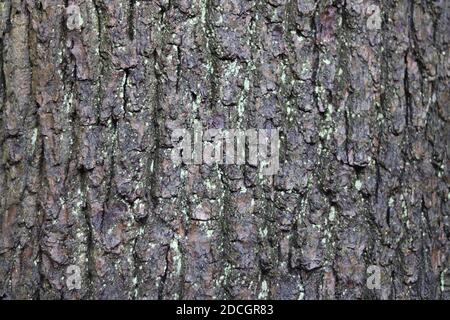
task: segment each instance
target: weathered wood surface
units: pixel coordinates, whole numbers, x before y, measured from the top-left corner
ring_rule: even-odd
[[[337,0],[141,0],[8,0],[0,2],[0,227],[0,298],[51,299],[178,299],[245,298],[300,299],[384,299],[449,298],[443,287],[450,246],[449,191],[449,34],[449,1]],[[178,127],[192,127],[196,122],[210,128],[280,128],[280,174],[260,178],[253,166],[172,166],[170,131]],[[366,268],[372,264],[382,268],[381,290],[368,290]],[[71,264],[81,268],[81,290],[67,288],[67,270]]]

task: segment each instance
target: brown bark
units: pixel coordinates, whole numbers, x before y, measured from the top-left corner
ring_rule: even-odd
[[[214,298],[329,299],[449,299],[443,280],[449,267],[449,78],[449,1],[339,0],[83,0],[8,0],[0,2],[0,149],[0,298],[9,299],[210,299]],[[251,165],[174,165],[170,158],[172,129],[191,128],[197,122],[208,128],[280,128],[280,174],[261,177]],[[381,289],[370,290],[366,285],[367,266],[378,265],[382,271]],[[81,269],[81,290],[67,288],[67,267],[73,264]]]

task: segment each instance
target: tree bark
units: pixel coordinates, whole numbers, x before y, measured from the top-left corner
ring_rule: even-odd
[[[446,283],[450,248],[449,191],[449,1],[299,0],[5,0],[0,2],[0,149],[0,299],[449,299]],[[205,128],[278,128],[280,132],[280,170],[275,176],[260,176],[252,165],[175,165],[171,160],[171,133],[174,128],[192,128],[197,122]],[[381,269],[381,288],[367,288],[368,267],[374,265]],[[81,272],[81,288],[67,287],[68,266],[77,266]]]

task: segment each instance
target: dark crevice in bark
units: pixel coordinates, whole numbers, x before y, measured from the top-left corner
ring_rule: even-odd
[[[212,3],[213,0],[205,0],[206,12],[205,18],[206,26],[206,33],[203,35],[206,37],[207,49],[206,47],[208,57],[211,62],[211,67],[212,69],[209,75],[210,86],[209,99],[209,108],[213,108],[213,104],[220,102],[217,80],[218,70],[219,64],[218,49],[218,45],[215,38],[214,33],[213,25],[210,17],[212,8],[213,8]]]
[[[342,28],[338,37],[339,41],[337,51],[339,54],[339,64],[343,71],[343,79],[350,77],[350,72],[347,64],[349,61],[350,56],[349,53],[349,49],[345,40],[346,34],[351,32],[352,30],[349,24],[346,10],[345,9],[345,0],[344,4],[340,11],[342,19]],[[345,155],[345,159],[341,159],[345,164],[349,164],[349,156],[350,150],[349,146],[350,136],[350,124],[349,115],[350,111],[348,107],[345,105],[344,114],[344,118],[345,138],[344,143]],[[353,94],[350,91],[349,95]]]
[[[412,42],[414,5],[413,1],[410,1],[407,12],[408,16],[408,47],[405,51],[404,59],[403,64],[404,62],[403,84],[402,82],[405,98],[404,96],[405,110],[405,126],[403,134],[402,143],[402,152],[404,156],[402,160],[403,162],[399,177],[400,185],[404,185],[404,181],[408,179],[407,172],[407,165],[410,157],[411,151],[411,142],[413,133],[412,122],[412,101],[410,89],[410,79],[408,67],[409,63],[408,58],[411,53],[412,56],[413,44]]]
[[[159,166],[160,168],[160,152],[162,136],[161,136],[164,126],[159,123],[165,119],[162,110],[162,84],[163,86],[161,65],[159,61],[159,53],[163,52],[161,47],[156,46],[152,52],[153,64],[152,74],[155,78],[154,83],[154,98],[152,104],[152,120],[151,129],[153,137],[153,143],[152,150],[150,150],[148,162],[149,166],[147,171],[146,184],[150,189],[149,196],[151,203],[152,212],[156,209],[159,201],[157,193]],[[160,45],[164,43],[166,28],[165,16],[171,5],[171,1],[169,0],[167,8],[161,6],[160,19],[160,29],[158,35],[159,40],[157,44]]]
[[[105,58],[105,52],[102,51],[102,46],[103,40],[102,42],[103,32],[103,25],[102,14],[100,6],[101,5],[97,2],[100,0],[92,0],[92,3],[94,7],[95,14],[97,21],[96,27],[97,27],[98,36],[97,41],[97,45],[99,49],[99,56],[101,64],[101,70],[100,77],[105,74],[104,73],[105,59],[106,61],[109,57],[107,54]]]
[[[182,37],[180,41],[181,42],[178,46],[177,44],[177,61],[178,59],[177,68],[176,74],[177,72],[176,81],[176,92],[178,93],[180,90],[181,69],[182,65],[182,55],[181,51],[182,43]]]
[[[132,260],[133,258],[132,275],[132,281],[134,281],[134,283],[131,289],[131,298],[136,301],[139,297],[139,293],[138,289],[139,281],[141,279],[138,278],[139,272],[139,267],[142,266],[141,262],[137,253],[137,247],[138,237],[136,237],[133,241]]]
[[[128,99],[128,90],[127,90],[130,73],[130,68],[128,68],[124,70],[124,79],[122,88],[123,98],[123,110],[126,112],[130,111],[128,109],[127,111]]]
[[[92,0],[92,3],[94,7],[95,13],[97,20],[97,25],[98,37],[98,45],[100,48],[102,41],[102,26],[101,11],[99,3],[98,5],[98,0]]]
[[[161,277],[160,281],[158,285],[158,300],[162,300],[164,297],[164,291],[168,274],[168,270],[170,263],[169,257],[170,253],[170,248],[171,247],[167,246],[167,251],[165,255],[165,267],[163,275]]]
[[[89,214],[89,210],[87,201],[88,183],[88,172],[82,167],[80,174],[81,193],[83,198],[83,204],[81,208],[80,208],[85,221],[87,239],[86,240],[86,254],[87,262],[86,260],[87,270],[86,278],[87,282],[87,298],[92,299],[93,297],[93,283],[95,268],[95,253],[94,248],[95,248],[93,231],[92,222]]]
[[[207,108],[214,109],[214,104],[221,104],[221,100],[219,96],[220,87],[216,80],[220,77],[218,69],[220,64],[218,53],[218,48],[219,44],[216,38],[213,26],[212,11],[217,9],[214,5],[212,0],[203,0],[202,3],[206,8],[204,25],[205,31],[202,36],[206,38],[206,50],[207,59],[211,64],[212,67],[207,76],[209,79],[209,94]],[[223,206],[218,218],[219,220],[220,244],[223,248],[221,255],[222,268],[220,273],[222,277],[221,286],[224,298],[228,299],[232,297],[230,293],[231,289],[229,286],[229,274],[225,273],[226,268],[231,266],[230,258],[228,254],[231,253],[229,232],[230,230],[229,219],[230,213],[228,209],[230,200],[230,193],[226,183],[226,174],[222,165],[217,165],[220,186],[224,190],[224,194],[222,198]],[[230,127],[234,126],[228,117],[224,125]],[[198,110],[194,116],[195,120],[200,118],[200,110]]]
[[[114,195],[113,185],[115,176],[115,162],[116,164],[115,157],[116,159],[115,153],[115,149],[118,142],[117,124],[118,120],[117,120],[115,115],[112,115],[110,119],[111,123],[107,126],[111,129],[112,142],[109,148],[109,163],[110,167],[109,171],[108,176],[107,188],[105,201],[103,202],[104,208],[103,208],[105,213],[108,212],[108,207],[113,199]],[[103,214],[100,225],[100,230],[103,230],[104,222],[104,214]]]
[[[4,40],[3,35],[0,39],[0,98],[1,102],[0,109],[0,145],[3,146],[6,140],[5,133],[4,113],[5,111],[7,101],[6,88],[7,90],[6,81],[6,76],[4,68],[4,47]],[[0,175],[1,179],[0,186],[0,190],[4,190],[5,187],[4,182],[6,181],[6,177],[4,171],[4,166],[6,165],[4,162],[3,150],[1,150],[0,157]],[[3,210],[6,209],[6,197],[3,197],[0,201],[0,215],[3,215]]]
[[[40,299],[41,290],[45,290],[44,283],[46,280],[45,274],[43,268],[43,254],[42,241],[44,234],[45,213],[45,209],[42,203],[44,203],[44,199],[38,199],[37,208],[37,212],[36,221],[38,228],[37,233],[38,241],[37,266],[39,274],[39,281],[35,295],[37,300],[41,300]],[[39,162],[39,177],[45,177],[45,146],[43,141],[41,139],[41,150]],[[43,179],[40,183],[42,191],[45,188]]]
[[[312,71],[311,80],[314,91],[313,92],[313,99],[316,110],[320,111],[320,103],[319,99],[320,99],[319,95],[316,91],[318,87],[318,73],[320,65],[320,46],[318,42],[318,35],[319,29],[318,31],[319,11],[319,4],[317,4],[313,14],[313,19],[311,19],[311,27],[313,31],[313,40],[314,38],[313,47],[313,54],[314,58],[312,67]]]
[[[164,21],[166,14],[170,9],[172,4],[171,5],[171,0],[168,0],[167,2],[167,6],[160,6],[161,10],[161,14],[160,21],[161,27],[162,25],[161,31],[165,31],[164,28],[166,25]]]
[[[134,40],[135,30],[134,22],[135,16],[136,4],[136,0],[129,0],[128,15],[128,35],[130,40],[132,41]]]
[[[380,79],[380,103],[379,108],[377,111],[377,115],[382,114],[382,119],[381,121],[377,119],[378,130],[376,154],[375,159],[376,171],[375,194],[375,202],[378,203],[380,194],[380,185],[382,180],[381,173],[381,154],[384,137],[384,122],[386,118],[387,104],[387,99],[386,92],[388,83],[388,68],[387,45],[388,44],[387,37],[387,28],[389,19],[387,7],[384,1],[381,1],[381,10],[383,13],[381,17],[381,47],[382,51],[380,57],[381,57],[380,66],[381,70]],[[389,227],[389,215],[387,215],[387,221]]]
[[[40,152],[38,156],[38,174],[41,179],[40,184],[41,188],[38,190],[43,190],[44,186],[43,180],[45,169],[45,148],[42,134],[42,130],[39,115],[39,106],[36,100],[36,90],[33,82],[34,76],[34,71],[35,65],[32,57],[37,57],[37,36],[33,27],[32,12],[32,8],[28,8],[29,4],[26,4],[27,8],[28,21],[27,36],[28,58],[28,64],[30,71],[30,75],[31,83],[29,84],[31,97],[30,98],[30,108],[35,107],[35,112],[33,113],[36,133],[36,140],[33,147],[34,150],[40,150],[34,153]],[[43,229],[43,225],[45,221],[45,214],[40,197],[37,193],[35,196],[36,206],[36,212],[35,223],[33,227],[37,229],[35,233],[36,237],[35,242],[37,245],[37,250],[35,264],[38,275],[38,282],[36,285],[36,290],[32,294],[39,301],[44,285],[45,277],[42,264],[43,262],[43,250],[41,240],[44,233]],[[31,180],[33,178],[27,178]]]
[[[349,115],[350,111],[349,112],[348,108],[345,108],[344,113],[345,135],[345,142],[344,140],[345,152],[346,156],[345,163],[347,164],[350,162],[348,158],[349,158],[350,150],[349,145],[350,127]]]
[[[404,76],[404,80],[403,84],[405,93],[405,116],[406,130],[409,132],[412,116],[412,109],[411,105],[412,101],[411,98],[409,82],[408,65],[408,60],[409,50],[407,50],[405,54],[404,62],[405,64]]]
[[[2,8],[5,10],[7,10],[7,17],[6,21],[0,21],[4,24],[0,26],[2,27],[0,30],[0,38],[2,42],[6,34],[9,34],[10,31],[12,26],[12,19],[11,21],[12,13],[12,5],[11,1],[7,1],[5,2],[7,3],[3,2],[4,7]],[[4,48],[3,46],[0,48]]]
[[[157,173],[159,169],[159,164],[160,158],[159,153],[161,145],[161,127],[159,123],[160,119],[159,115],[161,110],[160,106],[161,92],[161,77],[159,69],[158,56],[156,49],[153,53],[153,73],[155,77],[155,95],[153,107],[153,115],[152,117],[153,121],[152,126],[154,138],[154,144],[151,157],[151,163],[149,167],[153,169],[153,172],[150,172],[148,184],[150,187],[150,195],[152,202],[152,209],[155,209],[158,203],[158,198],[156,192],[156,188],[158,183],[157,178]]]
[[[427,69],[425,64],[416,32],[416,28],[414,20],[415,10],[414,1],[411,1],[409,11],[410,11],[409,24],[409,40],[410,52],[418,66],[420,78],[420,90],[422,94],[421,100],[423,105],[427,105],[424,100],[425,96],[425,81],[427,78]],[[435,24],[437,20],[435,17],[433,20],[433,43],[434,45],[435,31]],[[414,93],[410,91],[410,99],[412,100]],[[413,115],[410,111],[410,122],[413,118]],[[423,5],[425,6],[425,2]]]

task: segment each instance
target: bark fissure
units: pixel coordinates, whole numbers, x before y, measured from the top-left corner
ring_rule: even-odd
[[[0,4],[0,298],[67,299],[214,299],[428,299],[449,297],[440,280],[448,266],[449,245],[448,114],[448,3],[411,1],[254,0],[148,1],[125,0],[53,1],[7,1]],[[174,129],[201,129],[279,129],[279,172],[265,177],[257,164],[175,164],[170,157],[176,143],[170,138]],[[367,286],[368,266],[378,266],[383,274],[380,289],[372,290]],[[81,289],[68,288],[66,269],[72,265],[81,269]]]

